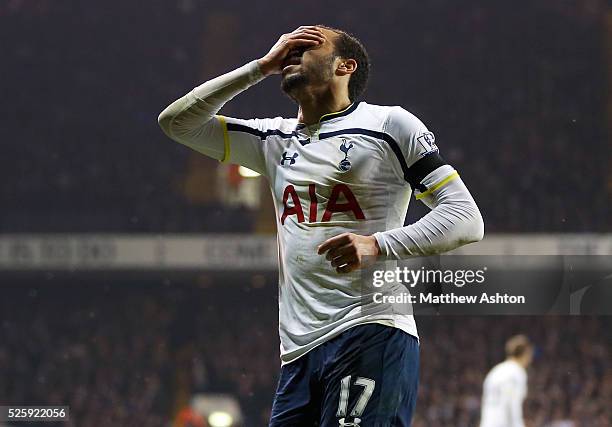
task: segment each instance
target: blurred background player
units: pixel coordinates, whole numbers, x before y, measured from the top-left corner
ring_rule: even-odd
[[[527,337],[523,335],[512,336],[506,343],[505,350],[507,357],[505,361],[493,367],[486,377],[483,386],[483,394],[480,427],[524,427],[522,405],[527,393],[527,375],[526,368],[530,365],[533,355],[533,346]]]

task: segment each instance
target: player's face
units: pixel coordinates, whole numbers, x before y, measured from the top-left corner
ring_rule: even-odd
[[[322,44],[305,49],[300,49],[292,50],[286,58],[282,72],[281,88],[286,93],[294,99],[297,91],[301,91],[308,86],[322,86],[331,81],[334,75],[335,62],[334,47],[333,42],[337,35],[332,31],[322,28],[321,30],[324,34],[326,39]]]

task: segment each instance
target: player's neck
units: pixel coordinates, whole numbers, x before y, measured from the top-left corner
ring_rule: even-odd
[[[318,123],[322,116],[331,113],[342,111],[352,104],[347,93],[340,93],[329,90],[319,91],[312,91],[302,94],[297,100],[299,105],[298,116],[298,122],[310,125]]]
[[[527,367],[525,362],[523,359],[515,357],[509,357],[507,360],[515,363],[522,367],[524,369],[528,368]]]

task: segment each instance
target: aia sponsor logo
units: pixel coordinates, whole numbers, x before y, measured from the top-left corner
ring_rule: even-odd
[[[366,220],[365,216],[354,194],[346,184],[337,184],[332,187],[330,195],[320,220],[322,222],[328,222],[332,220],[332,216],[336,213],[346,212],[353,215],[356,220]],[[287,217],[295,215],[298,223],[305,222],[306,220],[300,197],[298,193],[293,185],[287,185],[284,190],[283,195],[283,211],[281,217],[281,224],[284,224]],[[308,189],[308,222],[318,222],[318,199],[315,184],[309,184]]]

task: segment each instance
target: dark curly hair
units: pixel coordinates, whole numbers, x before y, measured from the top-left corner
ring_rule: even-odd
[[[362,43],[353,35],[342,30],[324,25],[318,25],[316,26],[333,31],[339,35],[334,41],[335,53],[336,56],[347,59],[354,59],[357,63],[357,67],[355,71],[351,76],[349,82],[349,98],[352,102],[357,98],[362,95],[366,88],[370,69],[370,62],[368,54]]]

